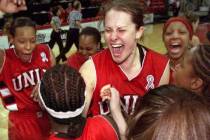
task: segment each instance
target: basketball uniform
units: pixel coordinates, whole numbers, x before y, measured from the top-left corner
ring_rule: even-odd
[[[34,102],[32,98],[30,97],[33,89],[41,79],[41,78],[46,70],[51,67],[50,54],[49,48],[45,45],[40,44],[36,46],[36,47],[32,53],[32,57],[30,62],[26,63],[22,62],[15,52],[15,48],[11,48],[5,51],[5,59],[2,68],[0,72],[0,95],[2,99],[5,108],[9,110],[9,140],[42,140],[44,137],[47,138],[49,133],[49,127],[48,118],[45,112],[41,110],[37,102]]]
[[[57,133],[57,136],[55,133],[51,134],[50,138],[47,140],[119,140],[119,135],[117,127],[115,123],[112,123],[109,118],[104,117],[106,116],[97,115],[97,116],[87,118],[85,126],[83,130],[83,131],[82,135],[78,138],[74,139],[70,138],[67,138],[59,137]]]
[[[81,66],[87,59],[86,57],[77,52],[77,53],[74,54],[67,59],[67,65],[72,67],[79,71],[79,70]]]
[[[119,91],[122,103],[122,107],[125,114],[130,115],[134,113],[136,104],[146,92],[150,89],[157,87],[159,83],[165,69],[168,63],[168,58],[151,50],[145,48],[139,45],[140,60],[142,68],[136,77],[132,79],[128,79],[123,71],[113,60],[110,51],[106,49],[93,56],[92,55],[92,60],[95,66],[96,74],[96,86],[93,95],[91,105],[89,111],[89,115],[93,115],[102,114],[106,115],[110,112],[108,107],[105,103],[101,102],[100,91],[103,86],[107,84],[111,84],[114,87]]]

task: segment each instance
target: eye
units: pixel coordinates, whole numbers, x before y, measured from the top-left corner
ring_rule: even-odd
[[[122,33],[126,31],[127,30],[121,29],[120,28],[119,32]]]
[[[111,29],[105,28],[105,32],[108,33],[112,32],[111,31]]]
[[[165,31],[165,35],[168,35],[166,36],[171,35],[172,35],[173,32],[172,31],[168,32],[170,31],[166,32]]]
[[[179,31],[180,34],[186,34],[188,32],[184,31]]]
[[[22,44],[26,42],[23,40],[18,40],[18,42]]]
[[[36,43],[36,40],[31,40],[31,43]]]

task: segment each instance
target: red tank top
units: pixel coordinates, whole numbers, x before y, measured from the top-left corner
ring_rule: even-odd
[[[104,117],[100,115],[96,116],[87,118],[86,123],[81,136],[78,138],[73,139],[71,138],[61,138],[57,136],[56,135],[55,133],[51,134],[51,135],[48,140],[119,140],[118,134],[116,130],[108,120]]]
[[[32,54],[31,62],[30,63],[26,63],[22,62],[16,54],[14,48],[11,48],[7,50],[5,50],[5,60],[0,73],[0,95],[2,98],[5,108],[11,111],[26,111],[24,110],[31,111],[39,111],[40,109],[38,103],[34,102],[30,96],[34,87],[40,80],[43,74],[51,65],[49,47],[45,46],[47,45],[40,44],[39,46],[38,44]]]
[[[165,69],[168,62],[168,58],[164,56],[153,51],[146,49],[145,50],[143,54],[142,63],[142,68],[140,72],[134,79],[130,80],[125,75],[122,70],[113,60],[109,50],[107,49],[93,56],[92,59],[94,63],[96,71],[96,87],[93,94],[92,101],[89,112],[93,115],[101,114],[105,114],[109,113],[109,108],[106,107],[101,101],[100,95],[100,91],[103,86],[107,84],[111,84],[113,86],[119,91],[123,105],[124,106],[122,106],[125,112],[129,115],[133,113],[135,109],[135,106],[138,100],[150,89],[157,87]],[[139,51],[140,49],[144,50],[140,47],[139,46]]]

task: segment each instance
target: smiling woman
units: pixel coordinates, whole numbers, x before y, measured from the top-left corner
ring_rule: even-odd
[[[127,1],[121,0],[116,0],[106,4],[104,11],[104,20],[105,30],[104,35],[106,44],[108,48],[93,56],[87,61],[84,64],[81,68],[80,71],[85,80],[87,87],[87,91],[86,100],[87,104],[86,109],[86,114],[90,106],[90,112],[93,115],[102,114],[106,114],[110,111],[105,109],[99,94],[104,85],[109,84],[113,85],[117,90],[119,90],[122,101],[122,103],[126,103],[125,105],[127,110],[124,110],[127,115],[131,115],[135,109],[135,103],[144,95],[147,90],[151,89],[163,84],[167,84],[169,79],[169,69],[168,60],[166,57],[152,51],[138,44],[138,40],[142,37],[144,31],[143,22],[143,14],[142,10],[141,5],[138,1],[132,0]],[[132,100],[132,105],[128,104]],[[91,106],[90,104],[93,98]],[[162,65],[157,64],[161,63]]]
[[[13,40],[14,48],[10,48],[5,50],[0,50],[0,96],[5,107],[9,112],[9,139],[13,139],[18,140],[24,139],[37,140],[37,139],[41,140],[48,135],[49,130],[48,121],[47,117],[35,101],[33,100],[32,95],[35,95],[36,88],[36,84],[40,82],[42,76],[46,70],[55,64],[54,58],[50,50],[47,46],[35,43],[36,37],[35,23],[29,18],[25,17],[19,17],[13,21],[11,28],[11,33]]]
[[[170,59],[172,63],[171,62],[171,67],[174,68],[174,66],[180,62],[189,45],[191,38],[192,40],[193,30],[192,26],[186,18],[182,17],[172,17],[164,24],[163,31],[163,40],[166,48],[168,52],[168,56]]]

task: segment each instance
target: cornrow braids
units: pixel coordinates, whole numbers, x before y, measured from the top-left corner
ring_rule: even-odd
[[[66,112],[71,111],[73,112],[80,108],[84,105],[85,97],[84,93],[85,91],[85,83],[78,71],[66,65],[57,65],[52,68],[46,71],[46,72],[43,77],[40,87],[40,93],[44,102],[47,107],[57,112]],[[81,114],[75,117],[73,117],[62,119],[54,117],[50,114],[50,115],[56,123],[62,124],[69,125],[68,135],[66,136],[73,137],[78,137],[82,132],[85,122],[85,118],[82,117]]]
[[[210,97],[209,93],[210,91],[210,84],[209,86],[210,80],[210,45],[201,45],[197,47],[196,47],[193,53],[192,62],[193,67],[196,74],[197,75],[201,78],[204,82],[203,94],[209,97]]]

